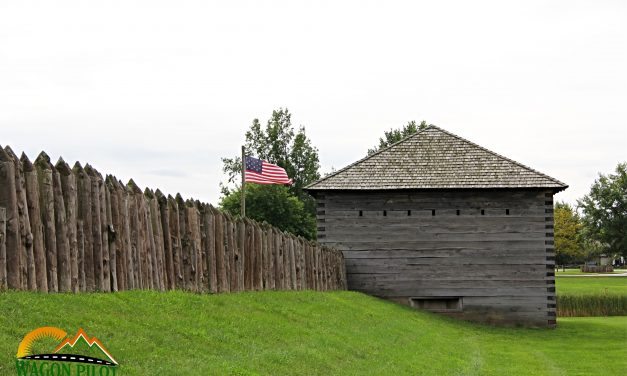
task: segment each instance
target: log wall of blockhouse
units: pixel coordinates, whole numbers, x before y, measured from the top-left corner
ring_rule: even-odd
[[[91,165],[77,163],[71,168],[62,158],[54,165],[47,154],[42,151],[33,164],[24,153],[20,158],[8,147],[0,148],[0,289],[31,290],[46,292],[111,292],[135,289],[169,290],[174,289],[213,293],[264,290],[328,290],[345,289],[344,259],[341,252],[280,231],[265,223],[235,217],[196,200],[184,199],[179,193],[175,197],[148,189],[142,191],[132,179],[126,185],[112,175],[104,176]],[[313,260],[317,257],[325,260],[327,266],[309,267],[306,260]]]
[[[329,191],[316,193],[317,205],[318,241],[343,251],[345,259],[348,288],[409,305],[423,304],[445,314],[474,321],[504,324],[546,327],[554,327],[556,319],[553,232],[553,191],[538,189],[471,189],[457,190],[375,191],[371,192]],[[442,307],[447,301],[452,303],[446,308]],[[438,300],[440,305],[428,306]]]

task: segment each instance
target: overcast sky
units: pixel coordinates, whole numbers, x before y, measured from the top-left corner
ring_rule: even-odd
[[[342,167],[364,156],[387,128],[398,127],[410,120],[425,120],[554,177],[571,186],[556,198],[573,202],[587,192],[599,172],[610,173],[619,161],[627,161],[627,1],[354,1],[91,1],[41,2],[0,0],[0,143],[34,158],[43,149],[55,160],[89,162],[102,173],[111,173],[126,182],[131,176],[138,184],[217,204],[222,176],[220,157],[237,155],[246,130],[255,117],[265,123],[274,108],[289,107],[295,125],[302,125],[319,151],[323,172]]]

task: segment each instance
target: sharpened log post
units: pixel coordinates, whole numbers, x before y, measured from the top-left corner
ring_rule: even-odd
[[[24,173],[22,165],[18,157],[9,146],[5,146],[5,151],[10,157],[14,165],[17,206],[18,224],[18,253],[20,281],[20,289],[33,291],[36,290],[36,285],[33,250],[33,235],[32,235],[27,202]]]
[[[53,183],[54,209],[55,226],[57,241],[57,261],[58,287],[60,292],[67,292],[71,291],[70,249],[68,234],[67,220],[61,182],[60,172],[54,167],[52,171]]]
[[[155,192],[158,200],[163,236],[163,247],[165,267],[165,277],[166,287],[169,291],[175,288],[172,241],[170,222],[170,208],[168,204],[168,200],[159,189]]]
[[[215,230],[214,211],[211,205],[205,205],[205,228],[207,248],[207,258],[208,280],[208,285],[210,293],[218,293],[218,279],[216,265]]]
[[[46,259],[43,230],[40,207],[40,199],[37,173],[33,165],[26,155],[23,152],[20,159],[24,173],[26,195],[31,229],[33,237],[32,242],[32,246],[35,269],[35,281],[38,291],[48,292]]]
[[[50,159],[46,153],[41,152],[35,161],[35,165],[37,172],[40,196],[40,202],[41,216],[44,232],[46,256],[48,292],[59,292],[57,272],[57,240],[55,222],[55,206],[53,188],[53,173]]]
[[[77,230],[77,220],[78,216],[77,207],[77,187],[76,178],[73,171],[67,163],[61,157],[56,164],[56,168],[60,176],[61,188],[63,199],[65,206],[65,213],[69,253],[70,290],[75,293],[80,290],[79,285],[78,253],[79,253]]]
[[[6,233],[5,237],[6,255],[7,283],[7,287],[13,289],[20,289],[21,283],[19,264],[19,229],[17,200],[15,176],[15,167],[12,159],[1,146],[0,148],[0,206],[6,208]]]

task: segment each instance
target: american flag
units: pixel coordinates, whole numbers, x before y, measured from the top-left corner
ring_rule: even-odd
[[[245,160],[246,171],[245,172],[245,182],[248,182],[262,184],[292,184],[292,179],[290,179],[284,169],[276,165],[267,162],[267,161],[247,156],[246,155]]]

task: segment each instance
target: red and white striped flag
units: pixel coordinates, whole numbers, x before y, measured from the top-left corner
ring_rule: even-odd
[[[292,179],[289,179],[285,169],[273,164],[267,162],[267,161],[247,156],[246,155],[245,160],[246,171],[245,169],[245,182],[264,184],[292,184]]]

